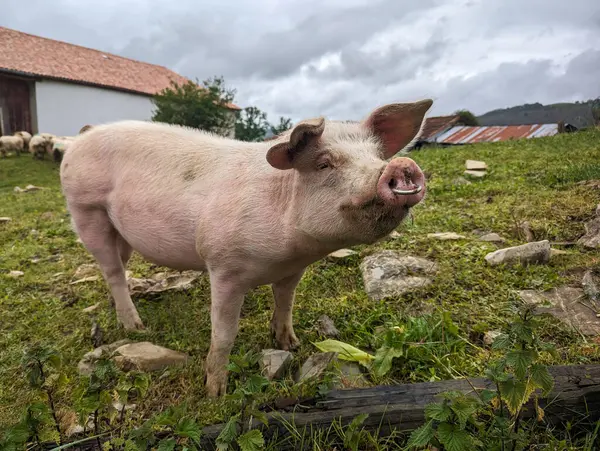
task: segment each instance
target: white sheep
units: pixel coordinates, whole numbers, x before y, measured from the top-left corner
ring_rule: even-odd
[[[74,137],[64,136],[56,137],[52,140],[52,145],[48,152],[50,154],[51,154],[55,162],[59,162],[62,161],[62,158],[73,140],[74,140]]]
[[[32,136],[29,132],[25,131],[19,131],[14,133],[14,136],[19,136],[23,138],[25,149],[28,148],[29,143],[32,137]]]
[[[29,151],[35,159],[41,159],[43,160],[46,153],[51,153],[53,142],[54,135],[44,133],[42,134],[34,135],[31,139],[29,143]]]
[[[13,151],[15,152],[16,156],[20,156],[21,152],[25,150],[24,139],[20,136],[2,136],[0,139],[0,153],[4,159],[6,157],[8,152]]]

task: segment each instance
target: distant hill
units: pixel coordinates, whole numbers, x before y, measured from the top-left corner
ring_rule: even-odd
[[[477,117],[480,125],[523,125],[557,123],[561,121],[571,124],[580,129],[592,126],[598,121],[600,109],[600,99],[581,103],[560,103],[547,105],[543,105],[539,103],[522,105],[504,109],[499,109],[491,111]]]

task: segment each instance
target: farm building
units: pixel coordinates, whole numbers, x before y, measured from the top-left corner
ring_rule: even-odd
[[[559,133],[577,131],[576,127],[570,124],[560,123],[522,125],[478,126],[466,126],[461,124],[459,115],[427,117],[415,148],[419,148],[425,145],[454,145],[481,142],[491,142],[548,136]]]
[[[127,119],[150,120],[154,106],[151,101],[152,96],[170,85],[171,80],[178,83],[187,82],[186,78],[164,67],[137,61],[100,51],[0,27],[0,135],[12,134],[16,131],[25,130],[33,133],[46,132],[58,135],[76,135],[83,125],[96,124]],[[239,107],[232,104],[227,107],[234,116]],[[234,136],[233,120],[231,127],[226,131],[229,136]]]

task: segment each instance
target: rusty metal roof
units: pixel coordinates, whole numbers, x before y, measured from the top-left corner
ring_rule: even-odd
[[[532,125],[502,126],[455,126],[435,138],[433,142],[444,144],[464,144],[482,142],[490,142],[505,141],[514,139],[531,138],[554,135],[558,133],[558,124],[534,124]]]
[[[460,115],[453,115],[451,116],[443,116],[429,117],[425,119],[425,123],[421,134],[419,138],[420,141],[433,141],[433,138],[438,134],[448,129],[457,123],[460,119]]]

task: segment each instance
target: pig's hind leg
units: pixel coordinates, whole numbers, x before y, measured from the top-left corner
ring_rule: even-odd
[[[90,209],[73,207],[69,209],[72,215],[73,223],[82,242],[97,261],[108,285],[114,300],[117,318],[127,330],[143,329],[144,326],[129,293],[124,267],[132,253],[131,247],[119,234],[112,224],[106,211],[99,208]]]

